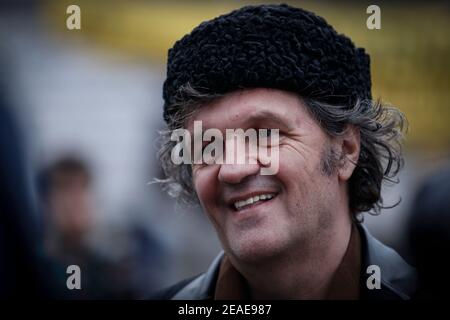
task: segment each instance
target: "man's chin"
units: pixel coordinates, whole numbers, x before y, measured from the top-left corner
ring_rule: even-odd
[[[286,249],[279,239],[269,239],[266,237],[265,239],[261,239],[261,237],[247,237],[244,239],[240,239],[236,238],[232,239],[228,246],[228,250],[231,255],[236,259],[243,262],[248,263],[254,263],[263,262],[264,260],[271,259],[283,252]]]

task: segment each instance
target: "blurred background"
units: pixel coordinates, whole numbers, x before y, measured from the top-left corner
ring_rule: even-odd
[[[60,0],[56,1],[1,1],[0,8],[0,77],[2,102],[10,111],[20,134],[24,162],[22,167],[27,184],[44,242],[43,251],[63,265],[79,264],[87,287],[79,297],[102,298],[145,298],[153,291],[204,271],[221,247],[210,224],[198,208],[179,207],[155,185],[149,184],[154,177],[163,178],[156,155],[158,131],[162,128],[162,87],[168,48],[201,22],[247,4],[264,3],[257,1],[126,1]],[[371,56],[374,96],[398,106],[410,120],[405,150],[406,166],[400,175],[400,183],[383,189],[386,206],[401,201],[396,208],[384,210],[380,216],[365,215],[365,223],[375,236],[396,249],[408,259],[406,228],[417,189],[429,175],[450,164],[450,36],[450,10],[444,1],[419,2],[377,1],[381,9],[381,30],[368,30],[366,8],[373,3],[364,1],[327,2],[323,1],[284,1],[290,4],[314,11],[368,52]],[[81,9],[81,30],[67,30],[67,6],[77,4]],[[9,157],[8,148],[0,154],[2,161]],[[5,143],[16,144],[6,136]]]

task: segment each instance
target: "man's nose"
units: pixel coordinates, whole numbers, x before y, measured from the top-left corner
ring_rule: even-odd
[[[258,157],[258,146],[245,139],[234,137],[226,141],[225,148],[225,162],[221,165],[218,176],[219,181],[224,183],[235,184],[239,183],[246,177],[258,174],[261,168]]]

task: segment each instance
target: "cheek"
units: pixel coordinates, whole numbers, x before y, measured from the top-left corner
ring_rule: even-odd
[[[298,150],[294,150],[291,148],[286,148],[285,150],[281,149],[280,151],[279,178],[285,185],[303,185],[306,187],[317,179],[317,176],[320,172],[320,156],[314,152],[300,154]]]
[[[304,199],[312,197],[318,198],[325,197],[336,188],[335,184],[336,180],[328,176],[322,172],[322,160],[320,152],[311,152],[304,156],[300,156],[297,152],[293,152],[289,150],[283,153],[280,152],[280,163],[278,177],[286,189],[289,194],[294,194]]]
[[[207,167],[195,168],[193,170],[193,182],[194,188],[201,203],[208,213],[212,208],[213,210],[216,203],[217,196],[218,178],[217,180],[218,169],[213,166],[205,166]]]

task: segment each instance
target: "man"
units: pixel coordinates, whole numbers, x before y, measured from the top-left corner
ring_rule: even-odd
[[[82,276],[80,282],[81,290],[70,290],[67,299],[115,299],[132,298],[133,294],[130,282],[130,266],[124,258],[113,260],[102,253],[92,240],[92,235],[95,230],[95,222],[94,175],[86,162],[76,156],[67,155],[58,159],[43,170],[40,175],[41,194],[45,220],[45,248],[49,256],[66,270],[68,266],[75,265],[79,266]]]
[[[84,253],[88,235],[93,227],[94,209],[91,173],[85,162],[69,155],[58,160],[43,171],[40,177],[41,186],[47,224],[47,245],[49,250],[53,255],[65,257],[70,253]]]
[[[164,291],[158,298],[179,299],[408,299],[415,290],[415,273],[396,252],[375,240],[360,223],[360,213],[371,210],[379,212],[382,207],[380,192],[382,181],[396,175],[402,164],[400,145],[404,116],[396,109],[371,100],[371,80],[368,54],[313,13],[285,5],[263,5],[245,7],[201,24],[178,42],[169,52],[167,78],[164,84],[164,118],[168,126],[160,154],[163,167],[168,179],[161,181],[170,194],[182,200],[198,201],[215,228],[224,250],[205,273],[182,282]],[[173,130],[184,129],[195,136],[195,122],[200,122],[204,129],[215,129],[224,134],[229,129],[267,129],[268,134],[277,133],[276,143],[263,145],[273,157],[264,159],[261,154],[245,150],[245,164],[230,161],[179,163],[172,162],[175,142],[170,137]],[[272,174],[261,174],[261,169],[275,163],[276,171]],[[225,155],[229,150],[229,138],[222,142]],[[214,140],[202,138],[203,150]]]
[[[33,188],[30,184],[29,165],[26,155],[26,145],[20,122],[11,103],[3,82],[3,77],[0,81],[0,214],[0,299],[23,298],[49,298],[64,297],[64,289],[58,281],[66,275],[62,272],[58,272],[57,267],[44,255],[44,247],[39,227],[42,221],[33,196]],[[4,69],[5,65],[0,62],[0,67]]]
[[[442,259],[439,255],[445,252],[450,252],[450,203],[448,200],[450,196],[450,167],[447,165],[437,170],[429,176],[424,179],[415,195],[411,208],[411,213],[408,225],[408,232],[409,248],[411,256],[417,268],[420,287],[419,294],[416,298],[423,299],[446,299],[450,298],[450,293],[447,288],[450,286],[450,281],[449,277],[442,276],[441,270],[443,269]]]
[[[105,264],[88,242],[88,236],[93,228],[94,210],[92,183],[92,174],[86,163],[74,156],[69,155],[58,159],[42,170],[38,177],[41,196],[41,201],[44,217],[44,233],[46,253],[65,270],[71,265],[78,265],[82,271],[82,290],[71,290],[68,294],[67,299],[91,299],[108,297],[104,282],[99,280],[105,278],[99,270],[105,269]]]

